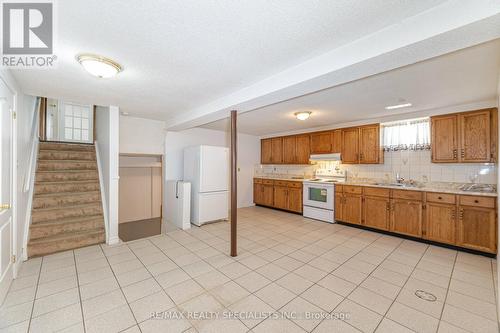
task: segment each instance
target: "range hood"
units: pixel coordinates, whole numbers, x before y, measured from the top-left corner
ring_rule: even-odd
[[[339,153],[331,153],[329,154],[311,154],[309,160],[312,161],[341,161],[341,154]]]

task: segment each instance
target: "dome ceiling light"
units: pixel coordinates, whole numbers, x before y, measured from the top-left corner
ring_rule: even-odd
[[[95,76],[101,78],[109,78],[114,76],[123,70],[122,66],[116,62],[108,58],[102,56],[91,54],[79,54],[76,59],[82,66],[86,71]]]
[[[308,119],[310,116],[312,112],[308,111],[300,111],[302,112],[298,112],[294,113],[295,117],[299,120],[303,121]]]

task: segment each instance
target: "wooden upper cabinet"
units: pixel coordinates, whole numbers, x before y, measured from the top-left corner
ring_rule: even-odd
[[[303,135],[297,135],[296,138],[296,145],[295,164],[309,164],[310,152],[310,136],[307,134]]]
[[[283,163],[286,164],[295,164],[296,162],[296,156],[297,144],[296,137],[294,136],[286,136],[288,137],[283,137]]]
[[[271,141],[271,145],[272,149],[271,158],[272,164],[279,164],[283,163],[283,139],[282,137],[278,137],[276,138],[272,138]]]
[[[458,117],[460,144],[460,162],[489,162],[491,158],[490,151],[491,146],[490,119],[490,110],[481,110],[481,111],[462,113]]]
[[[348,128],[342,130],[342,151],[341,155],[342,163],[348,164],[352,164],[359,163],[359,128],[358,127],[354,128]]]
[[[443,116],[431,117],[431,136],[432,162],[438,163],[451,162],[458,162],[458,119],[457,115],[445,115]]]
[[[343,130],[340,129],[332,131],[332,147],[331,152],[334,153],[341,153],[342,151],[342,131]]]
[[[332,131],[327,131],[325,132],[319,132],[310,134],[310,144],[311,154],[316,154],[331,153],[332,151]]]
[[[373,125],[363,126],[359,128],[359,162],[363,164],[375,164],[380,163],[381,159],[383,159],[383,153],[380,146],[380,124],[375,124]]]
[[[496,162],[496,151],[498,144],[497,123],[497,109],[484,109],[475,111],[431,117],[431,133],[432,155],[432,162],[437,163],[447,163],[454,162],[469,163],[492,162]]]
[[[261,142],[261,164],[271,164],[272,162],[272,143],[271,139],[262,139]]]

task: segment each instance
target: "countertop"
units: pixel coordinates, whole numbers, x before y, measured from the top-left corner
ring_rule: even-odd
[[[464,191],[460,189],[460,186],[465,185],[462,183],[447,183],[443,182],[435,183],[423,183],[413,187],[403,187],[387,185],[378,184],[374,184],[375,181],[354,181],[350,180],[342,183],[342,185],[365,186],[370,187],[387,188],[391,189],[404,190],[414,191],[431,192],[446,193],[462,195],[469,195],[491,197],[497,197],[497,193],[484,192],[472,191]],[[302,182],[310,179],[285,178],[283,177],[259,176],[254,176],[255,178],[278,180],[291,181],[295,181]]]

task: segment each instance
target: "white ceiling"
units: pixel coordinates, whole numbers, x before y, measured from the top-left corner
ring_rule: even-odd
[[[363,79],[272,105],[253,111],[240,114],[238,118],[238,130],[243,133],[262,136],[272,134],[324,126],[331,126],[365,119],[389,116],[399,113],[406,113],[493,100],[497,98],[498,80],[500,72],[500,39],[490,42]],[[227,130],[229,122],[225,119],[201,126],[209,129]],[[414,105],[409,108],[394,110],[385,110],[385,106],[399,104],[402,98]],[[306,121],[297,121],[293,114],[298,111],[313,111],[311,117]]]
[[[117,105],[130,115],[165,120],[194,109],[288,68],[394,24],[446,2],[442,0],[331,0],[255,0],[251,1],[217,0],[198,1],[176,0],[121,1],[117,0],[66,0],[57,2],[57,36],[55,53],[58,57],[57,69],[40,71],[26,70],[13,70],[14,75],[26,93],[30,94],[104,105]],[[75,56],[83,51],[109,56],[123,65],[126,70],[113,79],[97,79],[85,73],[75,61]],[[339,115],[347,110],[344,104],[337,104],[335,111],[325,110]],[[326,119],[318,111],[310,122]],[[277,129],[270,124],[268,128],[259,132],[267,132]],[[356,98],[368,100],[370,95],[369,90],[367,96]],[[255,132],[250,126],[247,131]]]

